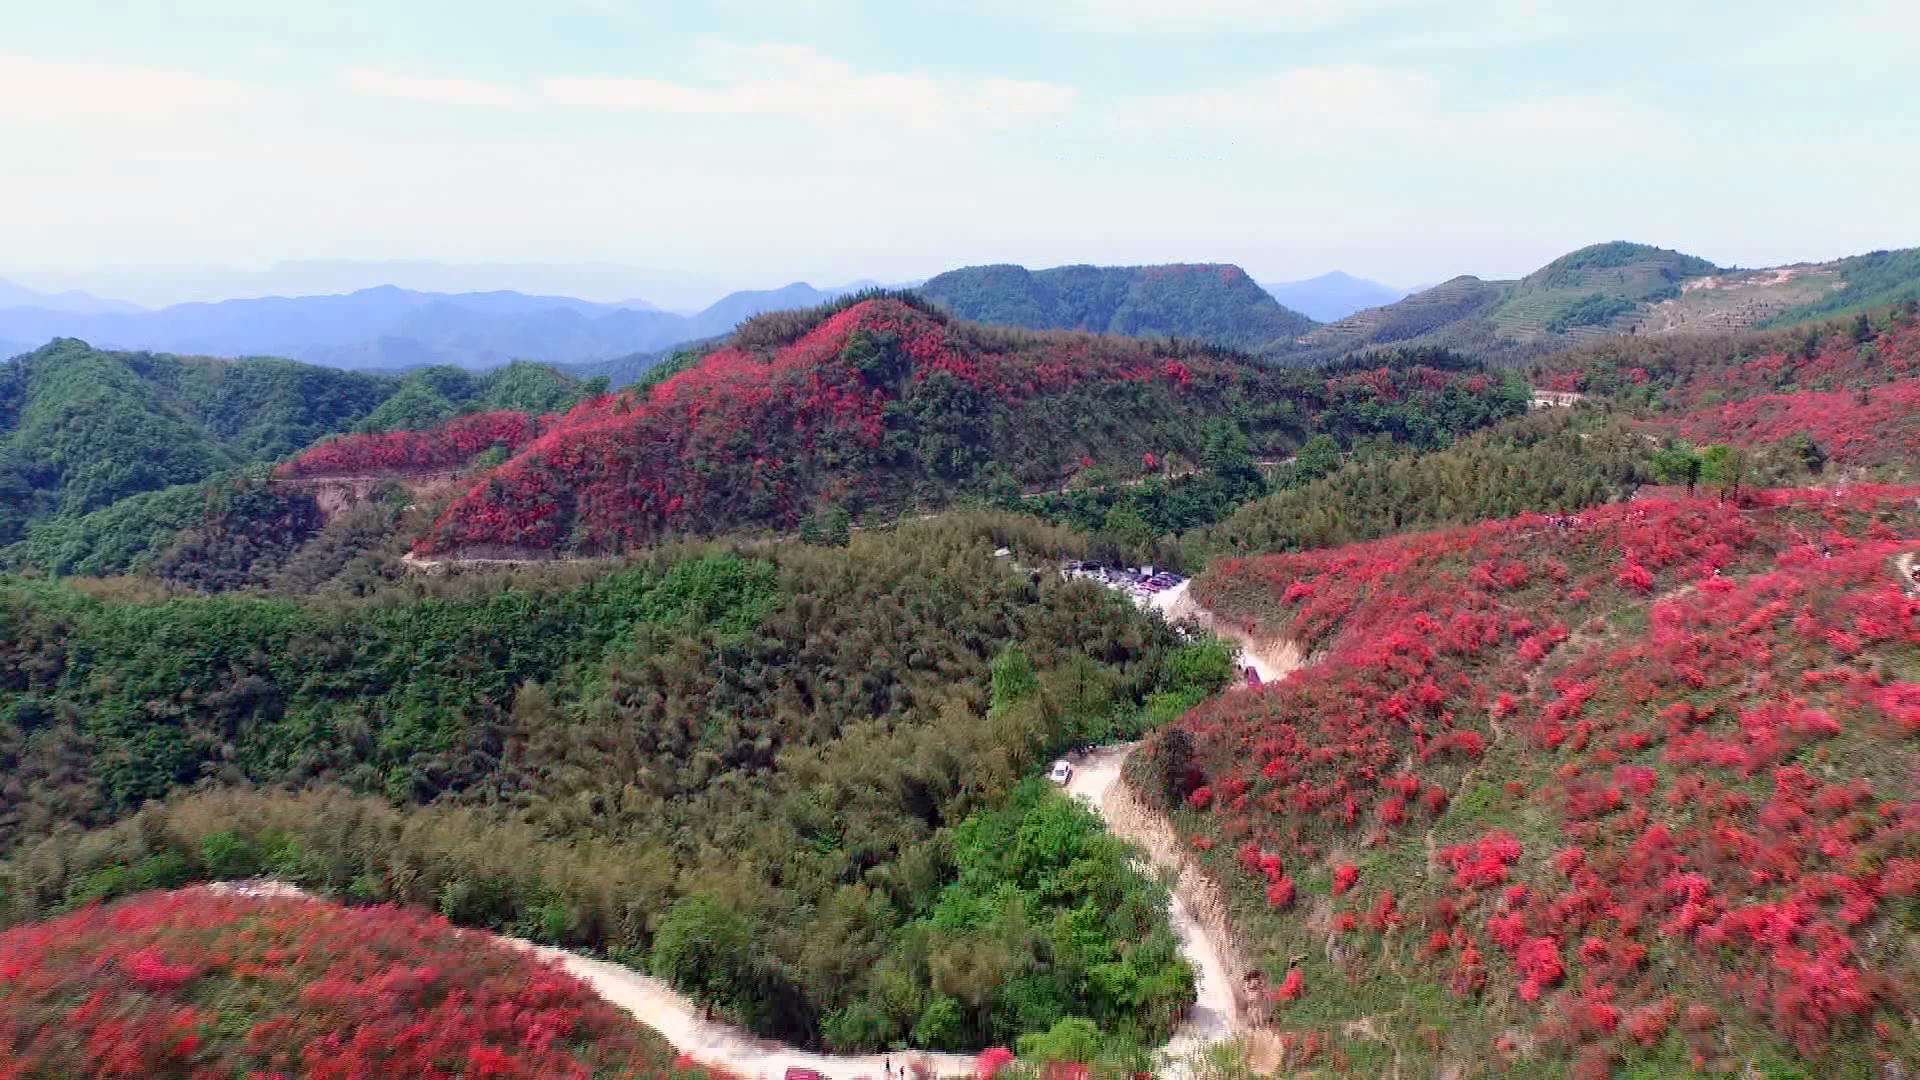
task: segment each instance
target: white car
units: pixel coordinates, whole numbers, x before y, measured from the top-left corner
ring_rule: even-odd
[[[1070,763],[1064,760],[1058,760],[1053,764],[1050,774],[1052,781],[1061,786],[1066,786],[1070,781],[1073,773],[1073,769]]]

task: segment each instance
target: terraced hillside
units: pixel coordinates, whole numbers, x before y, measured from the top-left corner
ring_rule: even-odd
[[[1920,251],[1879,252],[1826,263],[1725,271],[1704,259],[1646,245],[1616,242],[1581,248],[1520,279],[1506,282],[1459,277],[1386,307],[1360,313],[1316,329],[1273,354],[1286,362],[1316,362],[1380,344],[1440,344],[1471,351],[1493,362],[1518,362],[1571,344],[1613,336],[1733,331],[1791,324],[1879,307],[1920,295]]]

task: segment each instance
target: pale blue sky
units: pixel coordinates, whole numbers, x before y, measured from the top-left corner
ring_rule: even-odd
[[[200,0],[143,3],[68,0],[0,13],[1,271],[121,262],[254,264],[305,258],[620,262],[755,287],[795,280],[906,279],[964,263],[1236,261],[1267,281],[1339,268],[1405,285],[1467,272],[1513,276],[1581,243],[1626,238],[1682,248],[1726,264],[1758,265],[1919,244],[1920,5],[1907,0],[1612,2],[1581,0],[978,0],[963,2],[549,0],[543,3]]]

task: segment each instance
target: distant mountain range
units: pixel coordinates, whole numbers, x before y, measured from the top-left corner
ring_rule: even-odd
[[[1226,264],[1179,264],[1123,267],[1067,266],[1038,271],[1006,264],[961,268],[929,279],[916,291],[961,319],[1033,329],[1063,329],[1127,335],[1173,337],[1206,341],[1259,352],[1285,343],[1315,326],[1312,319],[1282,305],[1238,267]]]
[[[1737,329],[1822,318],[1920,295],[1920,249],[1875,252],[1834,262],[1727,271],[1702,258],[1643,244],[1611,242],[1578,249],[1519,279],[1487,281],[1467,274],[1409,294],[1337,271],[1304,281],[1260,285],[1234,265],[1063,266],[1039,271],[1008,264],[962,267],[913,286],[919,294],[960,319],[1001,325],[1202,341],[1252,352],[1286,364],[1315,364],[1381,346],[1443,344],[1497,363],[1518,363],[1567,344],[1601,336]],[[558,365],[583,378],[603,374],[623,386],[678,347],[726,336],[743,320],[765,312],[811,308],[876,284],[860,280],[825,290],[805,283],[728,294],[695,314],[667,313],[639,299],[612,303],[511,291],[438,292],[383,286],[344,293],[186,303],[151,310],[77,291],[50,293],[0,281],[0,358],[19,354],[59,337],[80,338],[98,347],[234,357],[272,355],[352,370],[395,371],[442,364],[483,371],[521,358]]]
[[[1409,295],[1410,290],[1396,288],[1336,271],[1308,279],[1283,283],[1263,283],[1262,287],[1282,305],[1320,322],[1331,322],[1365,309],[1391,304]]]
[[[277,297],[180,304],[149,311],[73,294],[51,297],[21,289],[0,295],[0,342],[39,343],[58,337],[80,338],[98,347],[220,356],[275,355],[347,369],[390,370],[435,364],[486,370],[522,358],[564,365],[595,364],[726,334],[741,320],[766,311],[817,306],[868,285],[863,281],[827,290],[797,282],[779,289],[731,293],[696,315],[684,316],[628,303],[602,304],[561,296],[534,296],[508,291],[445,294],[382,286],[340,295]],[[16,296],[27,302],[6,306]]]
[[[56,292],[39,292],[0,278],[0,309],[28,307],[54,311],[76,313],[135,312],[143,310],[140,306],[125,301],[99,298],[88,293],[75,290]]]

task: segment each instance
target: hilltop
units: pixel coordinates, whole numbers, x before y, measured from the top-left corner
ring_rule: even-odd
[[[1064,266],[1035,272],[1016,265],[966,267],[940,274],[918,287],[918,292],[960,319],[1032,329],[1069,329],[1089,332],[1181,338],[1257,351],[1304,333],[1314,321],[1285,307],[1237,267],[1223,264],[1172,265],[1127,267]]]
[[[1615,242],[1579,249],[1516,281],[1487,281],[1463,275],[1383,307],[1357,313],[1312,331],[1278,354],[1291,361],[1310,362],[1389,343],[1432,343],[1463,349],[1492,362],[1517,363],[1581,341],[1611,336],[1652,336],[1781,326],[1879,307],[1920,294],[1920,265],[1913,252],[1881,252],[1820,264],[1804,264],[1757,270],[1724,270],[1703,259],[1646,245]]]
[[[1063,485],[1085,469],[1139,477],[1203,458],[1210,441],[1232,431],[1257,455],[1282,456],[1319,433],[1341,442],[1378,434],[1417,439],[1478,426],[1521,407],[1507,388],[1466,365],[1431,368],[1414,359],[1327,374],[1269,369],[1224,351],[1070,334],[1034,334],[957,322],[910,295],[881,295],[813,312],[747,322],[729,344],[644,390],[595,398],[543,426],[541,433],[452,504],[420,546],[428,552],[492,549],[616,551],[659,538],[748,527],[791,528],[813,514],[881,515],[951,503],[964,496],[1000,498]],[[289,474],[349,471],[385,453],[367,440],[318,449],[332,457],[321,469],[308,457],[287,465]]]

